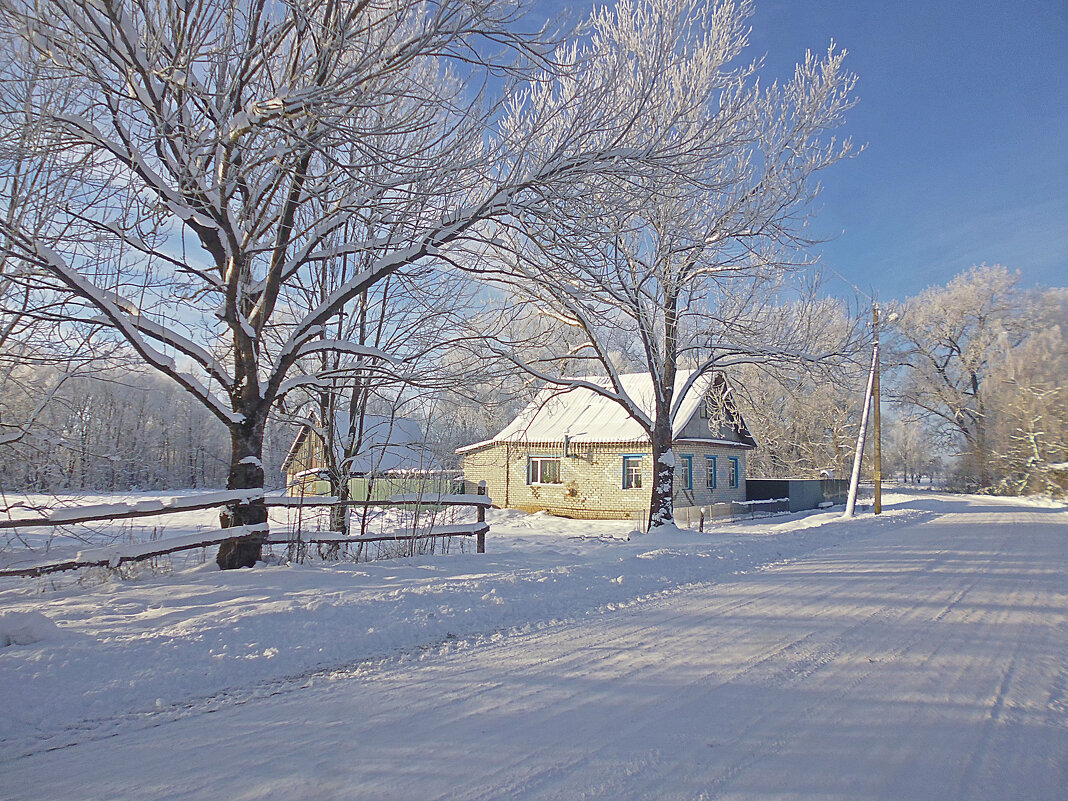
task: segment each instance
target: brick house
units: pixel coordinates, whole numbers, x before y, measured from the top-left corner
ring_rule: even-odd
[[[532,512],[543,510],[563,516],[586,519],[624,519],[648,510],[653,469],[650,443],[643,429],[619,404],[584,388],[562,391],[554,388],[543,390],[514,421],[492,439],[458,449],[467,482],[487,481],[488,493],[496,506]],[[746,453],[757,445],[731,401],[724,377],[717,373],[697,380],[677,407],[673,429],[675,464],[674,503],[681,507],[745,500]],[[646,373],[621,376],[625,391],[642,409],[652,413],[652,381]],[[728,399],[719,417],[727,422],[709,422],[708,395]],[[690,373],[678,375],[676,397],[684,388]]]

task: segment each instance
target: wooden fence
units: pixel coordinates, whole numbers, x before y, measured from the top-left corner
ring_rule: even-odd
[[[485,538],[490,528],[485,519],[486,509],[491,506],[491,500],[486,494],[485,481],[479,485],[477,494],[430,496],[420,494],[398,495],[382,501],[370,501],[364,500],[344,501],[331,497],[272,498],[267,500],[268,507],[306,508],[343,506],[383,508],[428,507],[436,509],[452,507],[475,507],[477,518],[474,523],[467,523],[431,526],[426,532],[410,532],[368,535],[346,535],[337,531],[300,532],[299,541],[303,543],[337,545],[392,541],[414,541],[441,537],[472,536],[476,537],[476,553],[485,553]],[[294,541],[292,532],[283,536],[269,535],[264,544],[272,545],[291,545]]]
[[[477,520],[472,523],[431,526],[428,531],[364,536],[345,536],[339,532],[311,532],[302,538],[302,542],[330,544],[416,540],[441,537],[472,536],[476,538],[476,553],[485,553],[486,536],[489,530],[484,514],[491,504],[484,485],[479,486],[477,494],[434,496],[396,496],[385,501],[340,501],[335,498],[292,498],[281,496],[263,498],[268,508],[326,507],[340,505],[384,507],[475,507]],[[266,532],[264,528],[244,526],[221,529],[137,544],[125,544],[82,549],[71,555],[32,558],[11,563],[0,569],[0,577],[34,577],[56,572],[89,567],[114,567],[172,553],[217,545],[228,539],[261,536]],[[133,504],[72,507],[33,517],[0,521],[0,529],[47,526],[74,525],[87,522],[157,516],[225,506],[235,501],[234,493],[213,493],[202,498],[182,498],[168,502],[154,499]],[[263,544],[290,544],[294,539],[288,534],[267,534]]]

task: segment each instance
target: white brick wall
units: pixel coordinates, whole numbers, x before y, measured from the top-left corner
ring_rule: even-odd
[[[676,463],[675,502],[676,506],[699,506],[730,501],[745,501],[746,449],[715,444],[679,443],[674,448]],[[682,485],[682,472],[679,464],[686,455],[691,456],[694,470],[692,490],[685,490]],[[716,489],[707,487],[707,466],[709,456],[716,456]],[[732,488],[729,484],[730,458],[738,458],[738,486]]]
[[[472,482],[486,480],[489,495],[496,506],[531,511],[547,510],[553,513],[580,518],[628,518],[634,512],[648,510],[652,477],[652,459],[647,445],[593,445],[571,444],[569,457],[563,458],[562,443],[543,446],[496,444],[462,456],[465,478]],[[688,491],[681,487],[681,471],[676,467],[675,504],[682,506],[701,505],[732,500],[744,500],[745,449],[720,445],[687,443],[675,446],[676,459],[685,454],[693,455],[694,468],[693,489]],[[528,459],[532,456],[560,457],[560,484],[529,485],[527,481]],[[642,489],[623,489],[623,456],[642,454]],[[717,455],[717,488],[713,491],[705,486],[705,455]],[[729,457],[739,458],[739,480],[736,489],[728,486]]]

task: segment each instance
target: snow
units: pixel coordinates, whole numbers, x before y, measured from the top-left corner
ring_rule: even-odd
[[[207,544],[216,544],[225,539],[265,532],[262,524],[258,526],[237,526],[181,536],[175,536],[139,543],[130,543],[76,550],[50,549],[46,556],[33,557],[18,555],[4,560],[4,568],[23,570],[43,569],[63,562],[82,563],[115,567],[127,561],[132,561],[149,556]]]
[[[56,624],[39,612],[30,611],[28,612],[9,612],[0,614],[0,648],[16,645],[26,646],[61,637],[61,631]]]
[[[0,609],[37,616],[30,628],[44,637],[0,649],[0,764],[5,798],[612,798],[832,798],[909,799],[1062,798],[1068,755],[1068,510],[1010,499],[887,492],[883,515],[841,520],[837,509],[718,526],[705,536],[679,529],[637,536],[624,521],[588,522],[491,509],[486,555],[465,552],[370,563],[315,563],[221,572],[209,561],[135,579],[50,585],[45,579],[0,581]]]
[[[283,397],[288,393],[299,387],[311,387],[328,388],[332,386],[331,380],[314,375],[299,375],[282,382],[279,386],[278,397]]]

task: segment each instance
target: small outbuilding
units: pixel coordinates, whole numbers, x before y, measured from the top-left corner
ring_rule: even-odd
[[[848,492],[849,480],[824,477],[817,479],[750,479],[747,483],[747,501],[765,501],[775,499],[784,499],[788,501],[789,511],[799,511],[815,509],[845,503]]]
[[[586,388],[566,389],[545,388],[509,426],[489,440],[460,448],[465,479],[473,484],[484,480],[495,506],[586,519],[625,519],[649,510],[653,469],[650,441],[642,427],[616,402]],[[684,507],[745,500],[746,453],[757,445],[733,403],[724,376],[718,372],[697,379],[678,405],[673,425],[674,505]],[[621,377],[625,391],[646,414],[653,414],[653,384],[649,374],[628,374]],[[679,373],[676,383],[676,397],[685,390],[691,373]],[[608,387],[606,379],[586,379]]]
[[[382,500],[395,494],[419,492],[450,493],[461,476],[458,471],[441,471],[438,461],[426,446],[426,430],[419,421],[407,418],[366,415],[361,422],[358,453],[348,463],[349,483],[349,497],[354,500]],[[287,492],[292,495],[330,495],[331,491],[322,428],[314,423],[307,423],[300,428],[283,462],[282,470],[286,477]],[[347,415],[339,412],[334,420],[335,431],[346,432],[350,429]]]

